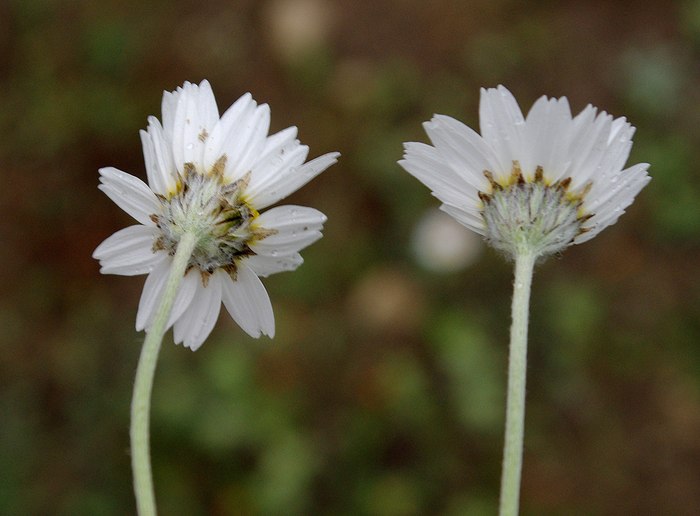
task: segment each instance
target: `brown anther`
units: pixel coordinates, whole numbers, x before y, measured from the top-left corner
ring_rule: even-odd
[[[543,166],[538,166],[536,167],[535,176],[535,182],[543,182],[544,178]]]
[[[208,271],[200,270],[200,274],[203,286],[206,287],[208,286],[209,279],[212,273]]]
[[[564,179],[557,182],[556,187],[562,190],[567,190],[571,183],[571,177],[568,177]]]
[[[232,188],[236,190],[242,191],[246,189],[250,182],[251,177],[251,173],[249,170],[245,175],[230,185]]]
[[[518,160],[513,160],[512,165],[512,170],[510,179],[509,183],[512,184],[516,183],[520,184],[524,184],[525,180],[522,174],[522,170],[520,164]]]
[[[485,177],[486,177],[493,189],[500,190],[504,189],[503,188],[499,183],[495,181],[493,174],[489,171],[484,169],[483,173]]]
[[[519,169],[514,168],[511,174],[511,176],[509,180],[509,184],[516,184],[521,185],[525,184],[525,179],[520,169],[518,168]]]
[[[234,261],[232,263],[224,265],[222,268],[235,282],[237,275],[237,267]]]
[[[160,220],[159,216],[155,214],[150,214],[149,217],[150,220],[155,223],[157,227],[160,227],[160,223],[159,225]]]
[[[190,175],[195,173],[194,165],[191,163],[185,163],[184,168],[184,174],[177,172],[176,177],[176,194],[181,193],[187,192],[189,189],[188,179]]]
[[[191,162],[185,162],[183,166],[184,176],[186,180],[190,175],[192,175],[196,173],[196,169],[195,165]]]
[[[202,129],[201,133],[198,136],[199,141],[203,143],[204,143],[209,135],[206,129]]]
[[[480,191],[478,191],[478,196],[484,204],[489,204],[492,199],[492,198],[490,195]]]
[[[159,239],[155,240],[152,246],[152,252],[155,253],[162,250],[166,250],[164,243],[161,238],[157,238]]]
[[[217,160],[214,164],[211,169],[210,174],[220,180],[224,180],[223,179],[224,172],[227,161],[227,154],[222,154]]]

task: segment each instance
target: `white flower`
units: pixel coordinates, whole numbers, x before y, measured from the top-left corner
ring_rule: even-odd
[[[616,118],[589,105],[573,118],[566,98],[554,99],[543,97],[537,100],[525,118],[511,93],[503,86],[494,89],[481,89],[480,114],[481,135],[453,118],[437,115],[423,125],[434,146],[421,143],[406,143],[404,159],[399,162],[407,171],[424,183],[443,204],[441,208],[465,226],[484,236],[492,246],[512,256],[522,251],[542,256],[561,251],[569,245],[585,242],[616,221],[650,179],[647,173],[648,164],[639,164],[623,169],[631,148],[634,129],[624,118]]]
[[[205,80],[199,85],[187,83],[176,91],[164,93],[162,105],[163,125],[154,117],[149,117],[147,131],[141,131],[148,183],[112,167],[100,169],[100,189],[139,223],[121,230],[104,241],[94,252],[93,257],[101,261],[101,273],[127,275],[148,274],[140,301],[136,321],[136,330],[148,329],[160,300],[180,236],[186,232],[197,234],[197,243],[176,296],[167,328],[174,325],[174,341],[195,350],[202,344],[211,331],[218,317],[222,301],[234,320],[251,336],[274,335],[274,317],[268,294],[258,277],[295,269],[304,261],[298,252],[320,238],[325,215],[311,208],[296,206],[279,206],[260,214],[262,210],[297,190],[336,161],[339,153],[329,153],[304,164],[309,149],[296,139],[297,130],[293,126],[268,137],[270,111],[266,104],[258,105],[249,94],[243,95],[220,117],[210,85]]]

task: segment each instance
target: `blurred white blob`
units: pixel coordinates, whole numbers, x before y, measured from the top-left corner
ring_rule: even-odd
[[[459,271],[473,264],[481,253],[483,246],[483,242],[481,236],[467,229],[451,217],[438,209],[433,208],[426,211],[415,227],[412,238],[412,249],[418,263],[426,269],[434,272],[447,273]]]
[[[270,29],[268,36],[273,50],[283,59],[292,61],[305,56],[323,46],[330,31],[334,17],[334,8],[329,2],[322,0],[274,0],[268,5],[267,16]]]

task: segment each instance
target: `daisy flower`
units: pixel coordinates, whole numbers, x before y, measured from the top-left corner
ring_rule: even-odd
[[[268,136],[270,112],[266,104],[258,105],[249,94],[242,95],[221,117],[209,83],[205,80],[198,85],[187,82],[175,91],[164,93],[162,104],[162,123],[154,117],[148,118],[148,128],[141,133],[148,183],[112,167],[100,169],[100,189],[139,223],[117,232],[98,246],[92,257],[99,259],[103,274],[135,275],[148,274],[138,308],[135,329],[148,331],[160,302],[180,239],[187,233],[195,235],[195,244],[177,292],[166,328],[174,326],[174,340],[195,351],[209,335],[218,317],[222,302],[234,320],[251,336],[274,335],[274,317],[269,297],[259,277],[297,268],[304,261],[298,252],[320,238],[325,216],[315,209],[297,206],[280,206],[261,212],[301,187],[336,161],[339,153],[328,153],[304,164],[309,148],[296,140],[297,128],[292,127]]]
[[[442,209],[468,228],[484,236],[489,244],[511,256],[519,252],[531,252],[539,257],[562,251],[568,245],[585,242],[616,221],[650,179],[647,173],[648,164],[637,164],[625,169],[635,129],[623,118],[616,118],[589,105],[579,115],[572,116],[567,99],[538,98],[525,118],[511,93],[503,86],[481,90],[480,113],[481,135],[452,117],[437,115],[423,125],[433,145],[406,142],[404,159],[399,162],[408,172],[425,184],[442,203]]]
[[[538,98],[525,118],[511,93],[504,86],[481,90],[480,115],[481,135],[451,117],[437,115],[424,125],[432,144],[406,143],[402,166],[427,186],[442,203],[441,208],[466,227],[484,236],[488,243],[515,261],[511,318],[507,402],[500,503],[500,515],[505,516],[518,515],[524,429],[527,339],[531,285],[535,260],[560,251],[570,245],[585,242],[616,221],[650,179],[647,174],[648,164],[637,164],[624,169],[631,148],[634,129],[624,118],[615,118],[589,105],[579,115],[572,116],[567,99]]]

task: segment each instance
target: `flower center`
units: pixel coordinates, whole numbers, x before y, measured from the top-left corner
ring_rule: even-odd
[[[544,256],[561,251],[573,242],[574,238],[588,230],[581,225],[593,215],[582,212],[583,199],[590,188],[590,183],[577,193],[569,192],[571,178],[565,178],[549,185],[545,180],[542,167],[537,167],[533,180],[526,180],[522,173],[519,163],[515,160],[510,178],[503,184],[495,181],[491,172],[484,172],[491,185],[491,193],[478,192],[484,206],[482,213],[486,227],[485,236],[489,243],[496,248],[514,257],[518,253],[530,253],[536,256]]]
[[[255,254],[249,247],[249,243],[256,238],[263,238],[271,234],[269,230],[254,227],[253,224],[259,213],[244,200],[243,193],[249,181],[249,174],[232,183],[224,183],[222,172],[223,166],[215,165],[210,174],[203,174],[197,171],[193,164],[186,162],[184,174],[178,178],[176,191],[167,197],[159,196],[162,206],[161,214],[152,214],[151,218],[160,230],[160,235],[153,244],[153,251],[163,250],[174,256],[181,237],[186,233],[193,233],[197,238],[197,243],[188,263],[187,271],[194,267],[198,268],[202,276],[202,281],[206,285],[209,276],[220,268],[235,276],[237,259]]]

